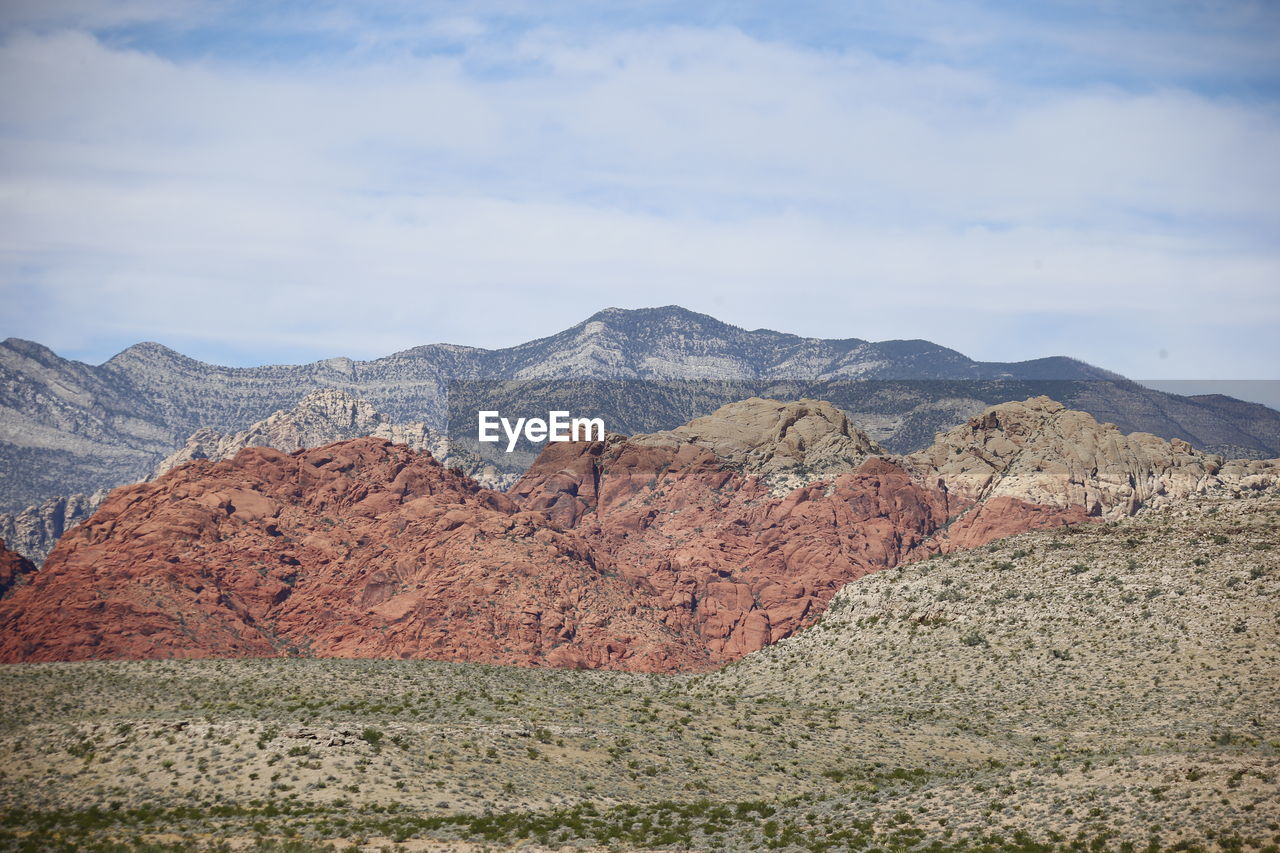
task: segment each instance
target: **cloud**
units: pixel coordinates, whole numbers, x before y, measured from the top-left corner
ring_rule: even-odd
[[[90,30],[150,23],[176,24],[209,17],[213,4],[199,0],[112,0],[106,3],[99,0],[7,0],[0,12],[0,24],[7,28],[54,29],[80,28]]]
[[[95,359],[139,338],[158,339],[200,356],[253,360],[375,355],[437,339],[492,347],[552,332],[607,305],[682,304],[739,323],[827,336],[926,337],[985,358],[1017,359],[1063,351],[1136,376],[1264,376],[1275,369],[1277,306],[1280,117],[1263,89],[1247,97],[1184,85],[1134,86],[1092,78],[1073,86],[1025,79],[989,59],[1031,24],[987,9],[987,25],[945,40],[879,8],[875,36],[832,48],[749,23],[691,21],[528,24],[516,5],[477,6],[468,17],[406,20],[405,7],[383,4],[377,21],[342,5],[304,23],[327,36],[289,61],[236,56],[220,48],[161,49],[128,27],[165,25],[157,6],[110,6],[115,23],[12,17],[0,54],[0,115],[0,282],[13,307],[0,330]],[[1103,44],[1122,42],[1125,22],[1076,20],[1054,30],[1059,63],[1069,64],[1090,26]],[[1205,74],[1218,47],[1208,46],[1179,73]],[[279,18],[253,24],[277,35],[303,23]],[[227,11],[205,6],[198,14],[244,29]],[[1174,79],[1139,54],[1134,66]],[[1191,40],[1173,30],[1147,38]]]

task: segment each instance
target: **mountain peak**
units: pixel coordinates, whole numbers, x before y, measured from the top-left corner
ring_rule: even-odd
[[[47,347],[37,342],[11,336],[3,341],[3,348],[20,355],[46,365],[52,364],[62,360],[57,354]]]
[[[617,328],[634,329],[658,325],[665,326],[696,327],[702,330],[718,332],[730,331],[741,332],[740,328],[721,321],[712,316],[690,310],[678,305],[668,305],[659,307],[630,309],[610,307],[597,312],[580,324],[584,326],[594,322],[601,323]]]
[[[120,366],[136,363],[200,364],[200,362],[157,342],[151,341],[144,341],[128,347],[106,361],[102,366]]]

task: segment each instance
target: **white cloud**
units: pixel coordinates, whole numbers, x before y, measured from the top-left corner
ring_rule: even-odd
[[[1172,87],[1134,92],[1115,87],[1044,88],[934,59],[885,59],[865,50],[820,50],[756,38],[732,28],[663,27],[585,34],[550,28],[503,37],[477,18],[430,22],[423,28],[471,43],[463,55],[353,52],[345,61],[252,65],[211,58],[174,59],[109,46],[82,31],[18,32],[0,46],[0,114],[0,276],[6,293],[35,289],[43,306],[7,318],[2,330],[76,352],[152,337],[198,353],[220,345],[246,353],[372,356],[433,340],[500,346],[554,331],[606,305],[679,303],[735,322],[827,336],[926,337],[986,358],[1026,358],[1061,350],[1134,375],[1265,375],[1280,353],[1262,334],[1280,320],[1275,291],[1280,272],[1275,198],[1280,197],[1280,120],[1269,102],[1216,98]],[[1157,363],[1155,353],[1172,337],[1203,342]],[[1114,335],[1117,318],[1132,318],[1127,335]],[[1047,316],[1059,316],[1060,337],[1046,331]],[[1108,335],[1082,340],[1091,323]]]

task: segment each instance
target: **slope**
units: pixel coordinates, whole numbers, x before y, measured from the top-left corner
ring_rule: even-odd
[[[1,843],[99,847],[113,842],[176,850],[273,841],[299,851],[404,843],[411,850],[458,838],[488,850],[605,847],[722,851],[843,849],[1058,850],[1267,850],[1280,843],[1277,621],[1280,569],[1275,547],[1280,501],[1258,497],[1199,499],[1112,523],[1025,534],[984,548],[869,575],[844,588],[830,614],[809,631],[712,674],[685,676],[545,670],[416,661],[269,660],[50,664],[0,668]]]

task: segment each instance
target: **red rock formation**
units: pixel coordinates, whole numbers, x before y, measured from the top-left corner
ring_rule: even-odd
[[[129,658],[302,655],[353,657],[421,657],[501,663],[665,670],[706,667],[707,656],[662,625],[666,605],[611,574],[579,535],[558,530],[543,513],[522,511],[512,500],[443,469],[427,454],[366,437],[289,455],[255,447],[219,464],[196,460],[150,483],[118,488],[94,516],[64,537],[34,580],[0,603],[0,661]]]
[[[776,500],[759,483],[723,469],[713,453],[691,444],[658,447],[623,443],[563,444],[548,449],[510,494],[525,507],[536,508],[576,530],[611,557],[625,579],[654,590],[671,607],[666,622],[674,630],[697,637],[716,663],[732,660],[782,638],[816,619],[838,587],[867,573],[929,552],[934,546],[930,539],[958,509],[949,505],[944,492],[923,487],[896,463],[874,458],[830,483],[813,483]]]
[[[36,571],[35,565],[29,560],[18,554],[8,550],[3,539],[0,539],[0,597],[4,596],[18,583],[26,576]]]
[[[1031,503],[1009,496],[997,496],[977,504],[956,519],[934,538],[941,550],[947,552],[977,547],[992,541],[1030,530],[1093,522],[1098,519],[1090,516],[1083,506],[1060,507]]]
[[[645,670],[703,669],[732,660],[789,635],[818,618],[837,589],[864,574],[938,551],[974,546],[1027,529],[1085,520],[1083,508],[1040,506],[1009,495],[977,500],[883,458],[872,457],[830,481],[811,483],[778,498],[757,480],[729,469],[710,447],[667,434],[597,443],[551,443],[509,495],[486,491],[420,452],[369,437],[289,454],[253,447],[225,462],[192,461],[153,482],[118,489],[92,518],[66,535],[33,580],[0,602],[0,660],[291,655],[429,658],[517,664]]]

